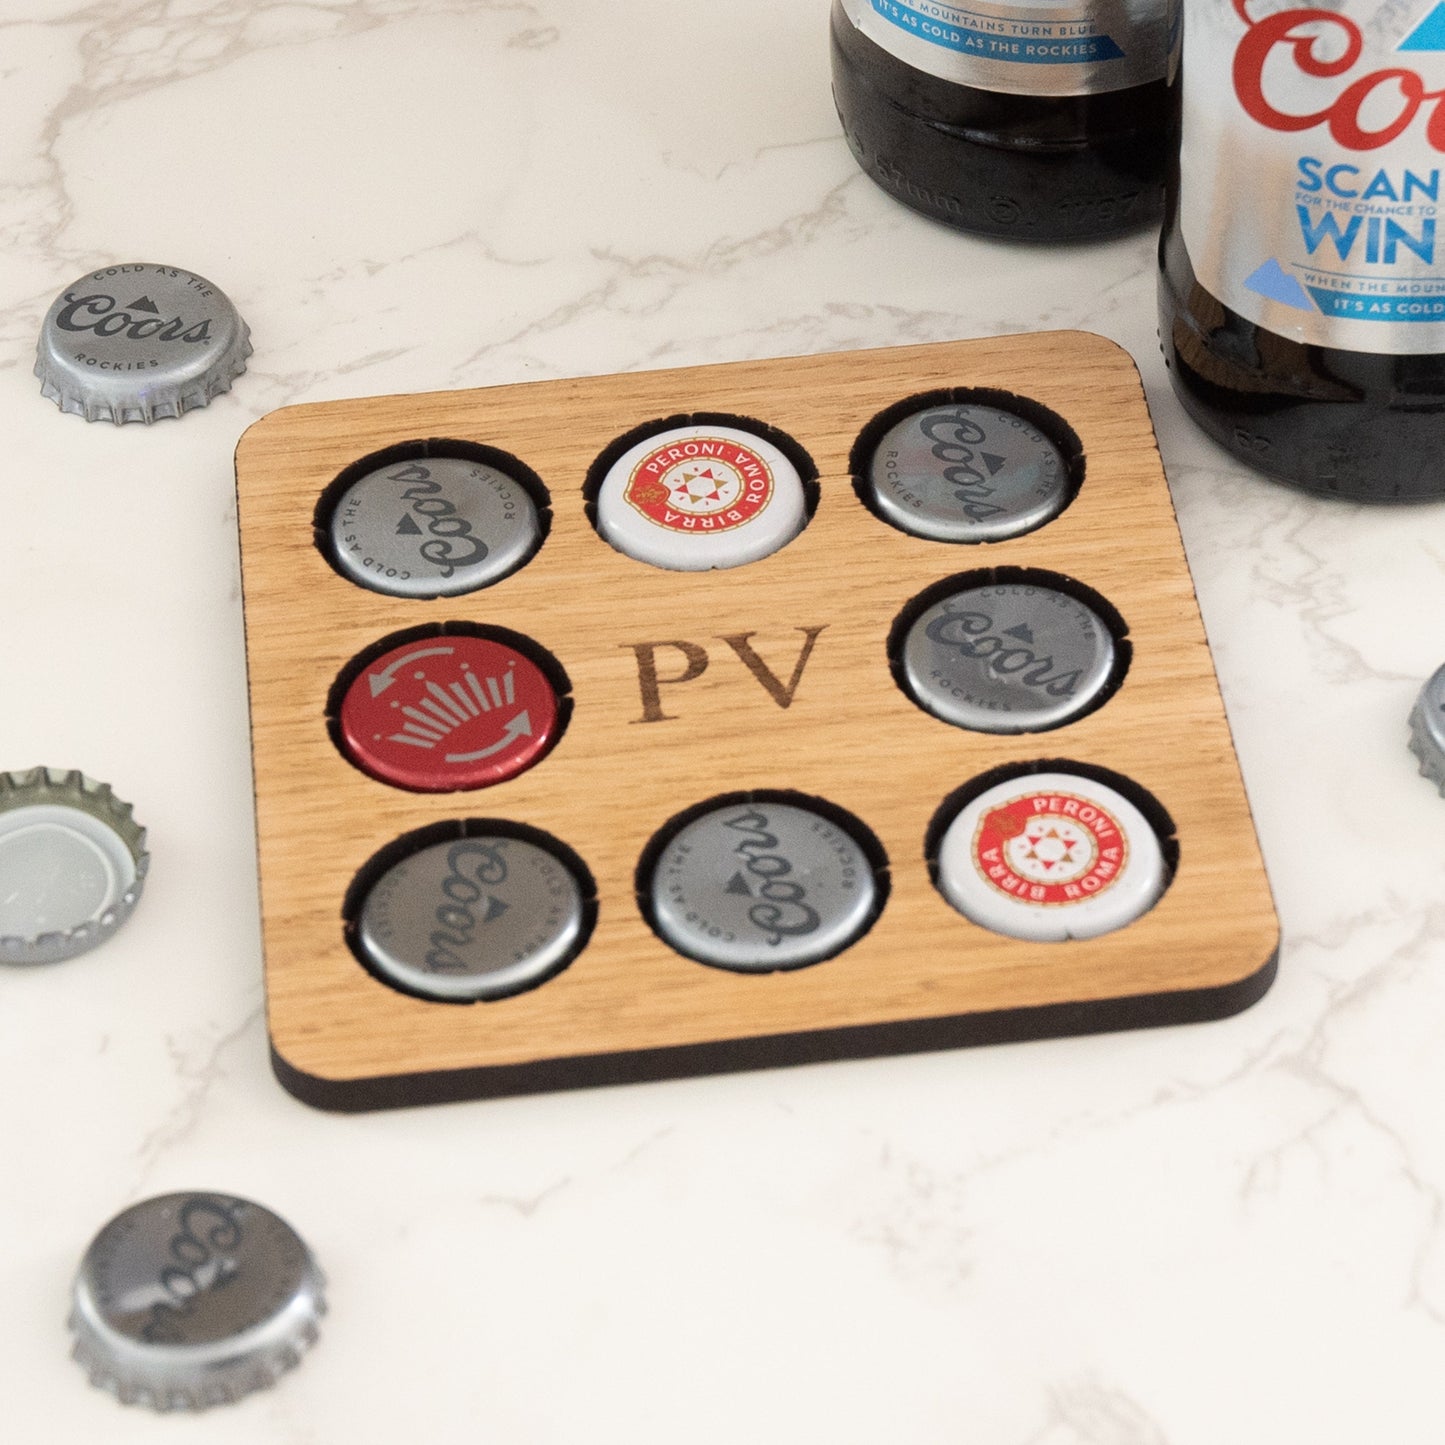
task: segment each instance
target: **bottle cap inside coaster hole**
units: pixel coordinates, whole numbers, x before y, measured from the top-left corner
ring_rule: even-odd
[[[597,531],[619,552],[661,568],[688,571],[731,568],[757,561],[779,550],[802,531],[807,521],[807,497],[800,472],[780,448],[764,437],[736,426],[708,423],[675,427],[649,436],[628,449],[607,469],[596,498]]]
[[[570,866],[542,845],[515,837],[480,834],[427,846],[391,866],[368,890],[357,924],[357,943],[376,972],[406,990],[439,1000],[464,1001],[499,999],[535,986],[565,966],[584,941],[587,917],[582,887]]]
[[[510,779],[537,762],[555,742],[559,723],[559,698],[551,680],[535,661],[507,643],[487,637],[447,634],[419,637],[384,652],[361,669],[348,685],[340,709],[340,733],[344,751],[362,770],[383,781],[416,791],[442,792],[485,787]]]
[[[459,595],[489,586],[522,567],[541,542],[541,523],[535,502],[524,485],[495,466],[461,457],[440,456],[403,460],[374,469],[351,484],[337,501],[328,528],[332,558],[346,575],[364,587],[395,596],[425,598]]]
[[[731,970],[762,973],[805,966],[838,954],[865,932],[879,904],[879,885],[871,863],[856,839],[827,817],[804,806],[759,800],[718,807],[695,818],[670,838],[658,856],[647,885],[654,927],[672,947],[694,959]]]
[[[896,527],[922,538],[954,543],[979,543],[1003,540],[1037,529],[1060,513],[1070,498],[1070,469],[1062,452],[1035,424],[1019,414],[990,405],[946,402],[916,411],[894,424],[879,441],[866,468],[868,494],[876,510]]]
[[[1126,926],[1154,906],[1168,883],[1168,868],[1158,836],[1140,810],[1117,790],[1079,774],[1043,773],[1017,777],[991,787],[967,804],[946,830],[938,851],[938,886],[949,902],[969,919],[993,931],[1021,939],[1044,942],[1095,937]]]
[[[908,628],[901,651],[902,672],[908,691],[925,710],[944,721],[975,731],[1005,735],[1057,728],[1091,709],[1112,683],[1118,655],[1112,632],[1094,610],[1070,594],[1034,583],[993,583],[955,590],[921,613]]]

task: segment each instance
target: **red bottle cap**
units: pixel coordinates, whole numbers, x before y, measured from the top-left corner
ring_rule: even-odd
[[[344,750],[359,767],[380,780],[417,791],[441,792],[480,788],[510,779],[536,762],[555,742],[559,700],[550,681],[535,663],[509,645],[476,636],[442,636],[412,640],[377,657],[352,682],[341,705],[340,720]]]

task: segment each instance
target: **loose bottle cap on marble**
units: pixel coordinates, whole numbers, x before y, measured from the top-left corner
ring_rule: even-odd
[[[212,397],[228,390],[251,353],[248,328],[228,298],[210,281],[184,269],[145,262],[103,267],[78,279],[60,293],[47,312],[39,341],[35,369],[44,396],[89,421],[150,422],[206,405]]]
[[[1111,681],[1116,658],[1114,639],[1094,610],[1068,594],[1040,585],[1002,584],[963,589],[941,600],[918,617],[907,632],[901,659],[906,688],[923,709],[954,725],[976,731],[1005,734],[1039,731],[1061,726],[1091,707]]]
[[[131,805],[118,799],[109,787],[76,771],[37,768],[0,774],[0,963],[39,964],[71,958],[103,943],[132,912],[140,896],[148,866],[144,829],[134,821]]]
[[[878,902],[878,884],[866,855],[854,838],[829,819],[805,807],[773,802],[750,801],[709,811],[689,822],[669,841],[656,862],[649,885],[653,923],[666,942],[689,958],[735,971],[763,973],[814,964],[842,951],[866,930]]]
[[[419,638],[387,651],[364,668],[349,685],[339,712],[343,749],[361,769],[380,780],[417,791],[442,792],[486,787],[509,779],[536,763],[556,740],[559,704],[552,682],[535,662],[506,643],[467,634]]]
[[[582,888],[571,868],[546,848],[519,838],[482,835],[428,846],[393,865],[369,890],[358,921],[357,938],[363,953],[380,975],[409,991],[440,1000],[463,1001],[499,999],[533,987],[566,966],[583,941],[586,916]]]
[[[427,598],[460,595],[489,586],[523,566],[541,542],[541,526],[535,503],[523,485],[492,466],[462,458],[441,456],[400,462],[376,469],[357,480],[340,498],[332,515],[329,529],[333,556],[338,566],[357,583],[372,590],[402,597]]]
[[[1152,908],[1167,885],[1167,868],[1158,837],[1142,813],[1117,791],[1082,775],[1045,773],[1014,778],[986,790],[962,810],[943,836],[938,858],[938,886],[950,903],[972,921],[1003,935],[1044,942],[1091,938],[1121,928]]]
[[[1435,672],[1422,689],[1410,715],[1410,748],[1420,763],[1419,772],[1430,780],[1445,795],[1445,665]]]
[[[876,510],[896,527],[923,538],[954,543],[996,542],[1034,530],[1059,514],[1069,499],[1069,468],[1058,448],[1033,424],[1017,414],[986,405],[950,403],[923,409],[899,421],[883,436],[868,465],[867,484]]]
[[[157,1410],[198,1409],[230,1402],[274,1383],[314,1343],[325,1307],[323,1278],[307,1246],[283,1220],[258,1204],[222,1194],[182,1192],[149,1199],[121,1212],[96,1236],[83,1259],[73,1289],[70,1327],[74,1336],[74,1355],[94,1384],[115,1394],[124,1403],[145,1405]]]
[[[708,424],[677,427],[648,437],[625,452],[605,475],[597,497],[597,525],[600,533],[616,550],[663,569],[694,571],[731,568],[760,560],[778,550],[802,531],[807,521],[805,492],[799,472],[779,448],[766,439],[738,427]]]

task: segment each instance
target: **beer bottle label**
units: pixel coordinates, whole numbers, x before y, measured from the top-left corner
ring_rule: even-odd
[[[1301,344],[1380,354],[1445,353],[1445,274],[1439,262],[1437,234],[1445,153],[1445,0],[1329,0],[1329,9],[1303,0],[1187,0],[1180,225],[1198,280],[1214,297],[1249,320]]]
[[[979,89],[1018,95],[1069,96],[1120,90],[1160,80],[1169,73],[1177,45],[1179,0],[1022,0],[1013,4],[992,0],[841,0],[843,11],[862,34],[910,66],[940,78]]]

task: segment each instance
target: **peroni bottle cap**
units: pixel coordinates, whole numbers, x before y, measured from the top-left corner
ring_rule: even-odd
[[[1167,886],[1167,867],[1159,840],[1143,813],[1116,790],[1078,774],[1042,773],[1012,778],[987,790],[964,807],[943,836],[938,858],[938,886],[950,903],[972,921],[995,932],[1022,939],[1044,942],[1091,938],[1123,927],[1153,907]]]
[[[618,551],[661,568],[686,571],[732,568],[763,559],[787,544],[806,526],[806,498],[800,474],[781,450],[766,439],[738,427],[706,424],[682,426],[649,436],[625,452],[606,473],[597,498],[597,524],[600,534]]]

